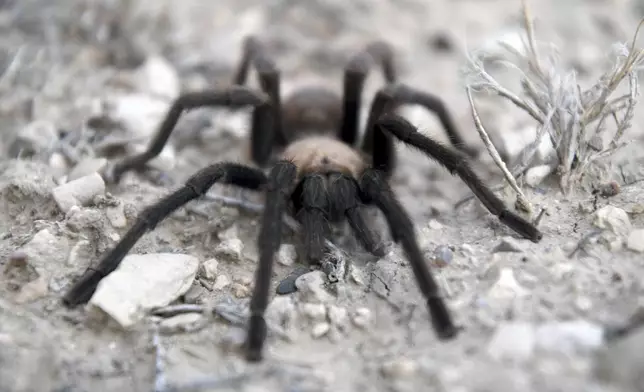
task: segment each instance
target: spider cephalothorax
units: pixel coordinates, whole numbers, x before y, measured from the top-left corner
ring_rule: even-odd
[[[427,154],[463,180],[491,213],[522,236],[536,242],[543,236],[532,224],[510,211],[481,181],[469,166],[467,158],[473,151],[466,148],[447,110],[439,98],[397,82],[391,48],[386,44],[376,41],[351,58],[345,69],[343,98],[324,88],[299,89],[282,103],[279,72],[261,44],[253,37],[245,41],[243,57],[231,88],[185,94],[175,101],[150,146],[142,154],[126,158],[114,166],[112,174],[115,181],[126,171],[141,169],[162,150],[183,111],[200,106],[253,107],[250,141],[250,158],[260,168],[234,163],[219,162],[204,168],[189,178],[185,185],[144,210],[119,243],[92,269],[73,285],[64,298],[65,305],[74,306],[88,301],[101,279],[114,270],[140,237],[178,208],[206,193],[214,183],[223,183],[265,192],[265,207],[257,243],[259,259],[250,306],[250,317],[246,347],[248,360],[261,360],[266,333],[264,314],[268,304],[274,256],[281,244],[283,214],[289,212],[301,223],[305,257],[314,262],[321,260],[329,222],[346,220],[365,249],[378,256],[383,254],[382,242],[366,223],[364,208],[374,205],[383,213],[393,238],[404,250],[429,309],[434,329],[441,339],[453,338],[458,332],[416,240],[412,221],[387,182],[395,164],[394,140],[398,140]],[[405,119],[394,113],[394,109],[405,104],[418,104],[437,114],[455,151],[421,134]],[[357,148],[359,110],[362,105],[362,91],[369,69],[374,64],[381,64],[387,85],[378,91],[371,105],[362,144]],[[244,86],[251,66],[258,70],[261,92]]]

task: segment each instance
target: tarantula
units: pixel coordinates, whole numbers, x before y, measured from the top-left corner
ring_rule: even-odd
[[[214,183],[222,183],[265,192],[265,203],[257,245],[259,258],[251,300],[246,345],[246,358],[251,361],[260,361],[267,331],[264,314],[268,304],[274,256],[281,244],[283,213],[290,213],[301,223],[305,256],[312,262],[319,261],[324,254],[324,241],[329,232],[328,222],[348,221],[356,237],[367,251],[379,256],[384,254],[379,237],[368,226],[364,208],[374,206],[381,210],[388,224],[392,238],[404,250],[428,307],[435,332],[441,341],[455,337],[460,329],[455,325],[416,240],[412,221],[387,182],[395,165],[394,139],[420,150],[460,177],[489,210],[514,231],[537,243],[543,235],[529,222],[509,210],[483,183],[471,169],[467,158],[474,150],[466,147],[445,106],[439,98],[398,82],[391,47],[384,42],[373,42],[351,57],[344,71],[343,99],[325,87],[309,87],[298,90],[283,102],[280,93],[280,73],[264,46],[254,36],[244,40],[243,55],[231,88],[183,94],[174,102],[147,150],[138,155],[127,157],[114,166],[112,175],[116,182],[125,171],[141,169],[163,149],[183,110],[206,106],[235,108],[252,106],[250,145],[250,158],[259,168],[228,162],[215,163],[197,172],[180,188],[142,211],[135,222],[115,247],[103,257],[98,266],[87,271],[64,296],[64,303],[71,307],[87,302],[101,280],[115,269],[140,237],[181,206],[205,194]],[[406,120],[394,112],[403,104],[418,104],[437,115],[456,150],[447,147],[421,134]],[[387,84],[377,92],[371,106],[361,147],[355,147],[363,86],[370,69],[375,63],[381,66]],[[243,86],[252,67],[257,71],[262,91]]]

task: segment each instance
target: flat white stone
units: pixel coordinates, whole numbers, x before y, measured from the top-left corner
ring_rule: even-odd
[[[141,319],[146,311],[155,307],[166,306],[180,296],[187,292],[195,278],[199,265],[198,258],[183,254],[158,253],[156,254],[134,255],[127,255],[116,270],[101,281],[95,293],[89,302],[90,308],[97,308],[108,314],[123,328],[127,328],[133,325]]]

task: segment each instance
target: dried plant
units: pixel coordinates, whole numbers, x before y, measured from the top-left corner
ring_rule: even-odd
[[[484,67],[484,61],[491,57],[483,51],[476,51],[468,55],[468,63],[465,71],[467,90],[491,92],[507,99],[526,112],[540,124],[536,139],[521,151],[516,166],[505,175],[511,183],[515,182],[513,177],[522,175],[530,167],[542,138],[548,136],[556,152],[556,162],[551,169],[556,171],[562,191],[567,194],[596,160],[608,156],[627,143],[622,140],[623,133],[631,126],[635,106],[639,95],[637,71],[644,59],[644,51],[635,47],[638,32],[644,21],[638,25],[631,45],[618,44],[613,47],[615,58],[613,66],[601,76],[598,82],[584,90],[579,84],[574,70],[565,68],[559,58],[553,44],[538,45],[530,12],[524,0],[523,5],[523,23],[526,35],[522,37],[523,51],[500,41],[507,55],[500,60],[501,64],[519,72],[522,94],[517,94],[502,86]],[[626,78],[629,88],[627,93],[617,97],[612,96]],[[602,139],[610,127],[612,132],[609,143],[603,146]]]

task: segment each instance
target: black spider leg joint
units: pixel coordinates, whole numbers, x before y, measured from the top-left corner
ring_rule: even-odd
[[[394,52],[390,45],[381,41],[375,41],[366,46],[366,48],[352,56],[345,67],[343,86],[343,116],[341,126],[339,133],[339,138],[347,144],[353,146],[358,138],[359,126],[360,110],[362,106],[362,97],[365,81],[373,64],[380,65],[386,84],[394,83],[397,79],[397,72],[394,61]]]
[[[254,139],[252,155],[254,160],[260,164],[268,161],[271,151],[271,143],[273,132],[273,120],[270,101],[269,97],[265,94],[247,87],[233,86],[225,89],[188,93],[182,95],[174,101],[159,128],[145,151],[139,154],[127,157],[114,165],[111,175],[113,181],[117,182],[125,172],[132,170],[142,170],[148,162],[157,156],[165,146],[181,115],[184,111],[201,107],[225,107],[248,106],[254,107],[252,118],[252,130],[253,136],[261,135],[260,144]]]
[[[482,181],[473,171],[464,155],[445,146],[419,133],[413,125],[403,118],[394,114],[386,114],[379,119],[375,126],[375,132],[380,132],[392,135],[403,142],[418,149],[441,164],[451,173],[459,176],[491,213],[498,217],[500,221],[525,238],[538,243],[543,235],[533,224],[508,209],[505,205]]]
[[[412,104],[419,105],[437,116],[451,144],[460,151],[471,157],[475,157],[478,153],[476,148],[467,146],[450,112],[442,100],[438,97],[401,83],[386,86],[378,91],[372,103],[368,117],[365,136],[363,140],[362,150],[369,154],[379,156],[376,167],[388,173],[392,170],[395,164],[394,148],[391,141],[386,140],[382,143],[377,143],[374,139],[374,125],[382,115],[392,112],[400,106]],[[389,139],[389,134],[384,136]]]
[[[256,36],[249,36],[244,39],[242,53],[242,57],[233,78],[233,84],[242,86],[247,83],[249,74],[252,69],[256,70],[261,90],[270,97],[272,105],[272,116],[274,120],[274,141],[272,138],[270,143],[279,146],[284,146],[288,143],[283,129],[281,97],[281,89],[280,85],[281,78],[279,70],[274,61],[269,54],[264,44]]]
[[[346,175],[339,173],[331,173],[329,180],[329,200],[331,209],[337,214],[341,214],[345,216],[356,237],[367,251],[376,256],[381,257],[385,256],[385,247],[381,240],[375,231],[371,230],[365,215],[364,208],[360,195],[359,185],[355,179]]]
[[[265,207],[262,218],[260,231],[258,239],[259,262],[255,274],[255,285],[250,302],[250,316],[246,344],[246,358],[250,361],[256,362],[262,360],[262,351],[267,334],[267,328],[264,316],[269,300],[274,257],[281,244],[282,228],[282,216],[286,210],[287,205],[297,174],[297,168],[293,163],[286,161],[278,161],[272,169],[269,175],[266,192]]]
[[[257,169],[234,163],[219,163],[204,168],[189,178],[185,185],[142,211],[138,216],[135,222],[123,237],[120,242],[105,255],[96,267],[89,269],[68,291],[63,298],[64,305],[71,307],[88,302],[102,279],[116,269],[127,254],[136,243],[146,232],[154,229],[156,225],[182,206],[206,193],[211,186],[217,182],[234,185],[253,190],[259,190],[267,180],[263,172]]]
[[[360,185],[365,203],[373,203],[382,211],[394,237],[403,249],[408,259],[421,291],[426,300],[431,317],[433,327],[439,339],[444,340],[455,338],[461,328],[455,326],[446,303],[440,294],[440,290],[425,261],[415,236],[412,220],[395,196],[386,179],[386,174],[378,170],[367,169],[360,179]]]

